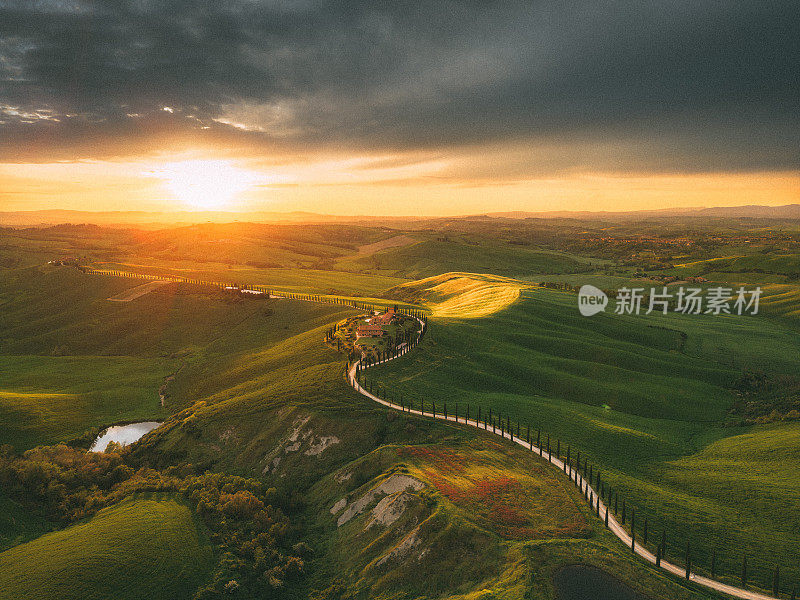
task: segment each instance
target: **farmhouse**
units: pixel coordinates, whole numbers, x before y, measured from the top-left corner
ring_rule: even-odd
[[[373,322],[364,323],[359,325],[356,331],[358,338],[365,337],[381,337],[384,335],[384,331],[381,325]]]
[[[391,323],[396,314],[394,308],[390,308],[384,313],[376,316],[372,318],[370,322],[379,325],[387,325]]]

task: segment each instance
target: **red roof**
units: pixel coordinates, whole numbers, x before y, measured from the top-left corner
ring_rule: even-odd
[[[395,316],[395,312],[393,308],[389,308],[386,313],[373,317],[371,321],[373,323],[385,324],[389,324],[394,316]]]
[[[381,336],[384,334],[384,330],[380,325],[372,323],[367,323],[360,325],[357,329],[357,335],[361,337],[372,337]]]

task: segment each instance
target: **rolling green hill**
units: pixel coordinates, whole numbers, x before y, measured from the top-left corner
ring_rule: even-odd
[[[11,441],[20,449],[77,436],[88,428],[119,420],[162,418],[167,422],[124,456],[132,470],[144,469],[142,478],[209,471],[255,477],[274,489],[293,524],[286,538],[307,544],[303,572],[275,589],[275,597],[327,599],[391,599],[426,596],[453,599],[554,598],[552,575],[560,566],[579,563],[601,567],[655,600],[716,597],[662,575],[629,554],[602,527],[566,480],[531,454],[458,427],[389,412],[357,395],[344,381],[344,357],[322,343],[329,326],[354,312],[350,308],[293,301],[238,300],[191,285],[166,285],[127,303],[107,300],[142,282],[44,266],[0,271],[0,374],[0,443]],[[471,244],[430,240],[431,245],[394,247],[359,258],[358,270],[371,270],[370,259],[400,255],[397,273],[436,272],[431,281],[408,285],[398,278],[358,274],[340,281],[341,273],[233,265],[234,274],[282,275],[286,286],[342,287],[372,293],[396,286],[439,311],[426,342],[401,361],[371,373],[407,397],[490,406],[579,446],[644,514],[650,515],[652,532],[668,525],[670,552],[680,561],[686,535],[735,548],[748,539],[756,583],[765,586],[765,564],[783,554],[797,553],[796,523],[771,508],[791,509],[797,489],[794,423],[777,423],[751,428],[722,428],[733,395],[729,387],[747,365],[787,374],[796,366],[797,336],[773,322],[667,318],[577,317],[574,295],[535,289],[497,275],[437,275],[450,262],[507,273],[568,272],[585,268],[587,259],[505,243],[450,254],[449,247]],[[204,577],[209,550],[186,507],[168,497],[135,497],[74,526],[27,541],[50,527],[12,505],[17,523],[5,528],[11,549],[1,554],[0,588],[25,585],[23,597],[55,597],[64,590],[82,597],[189,597]],[[169,233],[143,237],[165,266],[175,250],[190,252],[199,235],[204,248],[222,247],[224,230],[198,229],[173,244]],[[359,243],[377,242],[389,233],[361,232],[325,260],[351,261]],[[288,262],[322,251],[316,231]],[[784,462],[777,482],[761,458],[772,455]],[[223,558],[258,568],[256,551]],[[698,567],[703,570],[710,546],[698,543]],[[96,566],[97,580],[77,577],[86,564]],[[740,483],[725,486],[724,471],[738,474]],[[225,263],[205,263],[211,273],[227,270]],[[200,556],[198,570],[179,571]],[[728,570],[736,557],[719,558]],[[202,263],[184,263],[191,273]]]
[[[742,428],[722,426],[736,397],[731,389],[744,370],[755,369],[791,376],[795,371],[800,342],[793,331],[765,318],[682,316],[623,317],[605,313],[586,319],[577,312],[575,295],[546,290],[526,291],[522,300],[503,311],[482,319],[433,319],[428,340],[412,354],[369,372],[371,377],[406,400],[448,402],[451,412],[457,401],[463,410],[467,404],[511,416],[513,420],[537,427],[584,453],[602,469],[605,479],[650,519],[651,532],[667,528],[670,553],[680,561],[688,538],[697,547],[697,568],[707,568],[712,549],[719,549],[718,566],[737,574],[743,552],[751,557],[752,578],[768,588],[774,562],[793,568],[783,557],[800,554],[799,523],[785,512],[800,499],[799,457],[789,442],[797,422]],[[800,572],[792,571],[786,576],[799,577]]]
[[[257,348],[331,320],[330,314],[339,314],[343,308],[300,302],[235,301],[216,292],[174,284],[160,288],[129,302],[109,302],[108,298],[141,283],[137,280],[86,275],[67,267],[38,267],[0,272],[0,295],[4,310],[0,330],[3,343],[0,352],[0,443],[9,443],[21,450],[40,444],[51,444],[80,436],[85,430],[121,421],[162,420],[178,405],[170,401],[171,387],[188,387],[179,376],[168,382],[164,378],[190,368],[192,364]],[[167,382],[163,402],[159,398],[159,389]]]
[[[10,547],[30,540],[50,530],[52,526],[45,519],[31,511],[27,510],[18,503],[0,494],[0,552]]]
[[[337,268],[361,270],[366,269],[414,279],[433,276],[448,272],[489,273],[502,276],[517,277],[538,273],[570,273],[590,270],[588,259],[566,253],[526,246],[515,245],[488,237],[455,237],[451,239],[425,239],[414,244],[380,251],[370,256],[343,259],[337,263]]]
[[[204,581],[212,566],[212,553],[204,534],[195,521],[188,507],[168,497],[137,497],[103,510],[86,522],[43,536],[0,553],[0,598],[11,600],[95,600],[149,598],[171,600],[192,597],[195,588]]]

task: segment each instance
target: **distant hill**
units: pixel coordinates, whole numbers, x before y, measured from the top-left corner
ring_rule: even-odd
[[[636,211],[556,211],[534,212],[515,211],[487,213],[486,217],[515,219],[538,218],[609,219],[629,219],[663,217],[695,217],[752,218],[767,218],[800,219],[800,203],[780,206],[749,205],[728,207],[701,207],[679,208]]]
[[[547,218],[635,220],[644,218],[695,217],[799,219],[800,219],[800,203],[781,206],[750,205],[729,207],[703,207],[633,211],[544,211],[536,212],[514,211],[444,217],[341,215],[327,215],[301,211],[281,212],[175,211],[119,211],[97,212],[56,209],[33,211],[10,211],[0,212],[0,225],[15,227],[32,227],[59,224],[93,224],[109,226],[130,226],[160,228],[165,226],[186,225],[211,222],[218,223],[242,222],[261,223],[344,223],[411,228],[422,223],[432,223],[459,219],[470,220]]]

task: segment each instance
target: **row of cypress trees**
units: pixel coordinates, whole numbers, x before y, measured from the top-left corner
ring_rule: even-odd
[[[539,428],[535,429],[535,444],[529,424],[523,428],[519,422],[513,423],[510,417],[495,414],[491,408],[487,412],[480,405],[473,413],[469,403],[465,407],[465,413],[462,417],[457,402],[451,412],[444,402],[438,410],[435,401],[431,400],[427,409],[423,400],[416,404],[413,399],[393,398],[384,386],[366,378],[364,370],[383,361],[369,360],[363,366],[359,363],[356,368],[356,383],[361,382],[361,386],[373,394],[395,404],[403,412],[417,411],[421,414],[451,420],[489,431],[506,438],[522,441],[521,432],[525,432],[524,442],[529,448],[552,463],[554,458],[562,463],[562,469],[581,492],[593,513],[609,527],[609,514],[613,513],[618,522],[629,530],[631,541],[631,551],[635,552],[637,546],[647,546],[649,542],[656,544],[654,553],[657,567],[666,559],[667,541],[667,527],[662,527],[657,538],[647,515],[637,514],[635,507],[629,504],[624,496],[601,476],[601,471],[580,451],[574,452],[569,443],[563,456],[561,439],[552,440],[550,435]],[[697,566],[691,543],[687,541],[683,561],[685,578],[689,579]],[[734,576],[743,589],[751,580],[747,555],[742,555],[741,571]],[[770,571],[772,592],[777,598],[781,592],[779,565],[774,565]],[[714,549],[709,560],[708,571],[711,579],[715,579],[719,573],[718,552]],[[791,600],[797,600],[796,587],[791,590]],[[600,503],[605,504],[605,511],[601,510]]]
[[[208,286],[223,289],[230,287],[240,290],[249,290],[261,292],[269,296],[290,299],[347,306],[360,310],[374,312],[380,309],[377,305],[364,303],[345,297],[294,292],[276,291],[262,285],[258,285],[218,282],[211,282],[199,279],[172,275],[160,275],[146,274],[120,270],[106,269],[96,269],[85,265],[76,267],[83,272],[89,274],[107,275],[146,280],[165,280],[174,282]],[[422,320],[427,320],[425,314],[419,309],[411,307],[399,307],[395,306],[395,312],[418,318]]]

